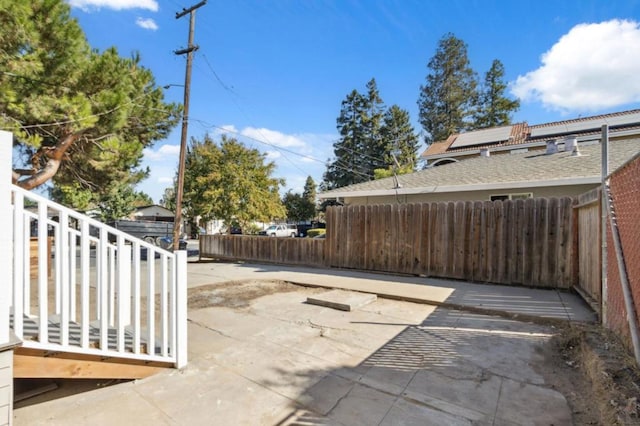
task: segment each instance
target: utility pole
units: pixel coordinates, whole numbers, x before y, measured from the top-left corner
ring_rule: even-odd
[[[182,218],[182,205],[187,139],[190,89],[193,52],[198,49],[198,46],[193,44],[195,21],[195,10],[205,5],[207,0],[204,0],[195,5],[185,9],[181,12],[176,13],[176,20],[188,14],[190,15],[190,20],[188,40],[188,44],[186,48],[173,52],[177,55],[187,54],[184,90],[184,97],[181,140],[178,169],[178,177],[176,193],[176,209],[174,217],[173,242],[173,247],[174,251],[179,249],[180,229]]]

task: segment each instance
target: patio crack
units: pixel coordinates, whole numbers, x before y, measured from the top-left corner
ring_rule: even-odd
[[[210,331],[212,331],[224,337],[225,337],[236,340],[240,340],[235,337],[225,333],[219,330],[202,323],[198,321],[194,320],[188,318],[187,321],[191,323],[206,329]]]

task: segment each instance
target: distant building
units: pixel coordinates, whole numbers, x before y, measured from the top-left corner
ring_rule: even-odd
[[[535,197],[576,196],[598,186],[601,181],[601,126],[608,123],[610,131],[609,162],[611,172],[640,151],[640,110],[622,112],[531,126],[525,123],[473,131],[452,135],[445,141],[433,143],[421,156],[427,163],[427,168],[414,173],[356,184],[320,193],[319,198],[325,200],[335,200],[344,205],[453,201],[485,201]]]

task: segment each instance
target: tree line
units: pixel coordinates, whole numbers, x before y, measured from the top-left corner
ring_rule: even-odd
[[[519,101],[506,97],[505,71],[502,62],[495,58],[481,83],[470,64],[466,43],[451,33],[447,33],[439,41],[435,54],[427,64],[428,72],[425,83],[420,86],[418,101],[420,123],[424,132],[424,141],[427,145],[447,139],[450,135],[461,132],[511,124],[511,114],[519,109]],[[337,127],[340,137],[334,144],[334,159],[329,161],[321,186],[324,190],[328,190],[397,174],[411,173],[416,170],[419,143],[407,111],[395,105],[385,109],[374,78],[366,84],[366,93],[362,94],[355,89],[342,101]]]
[[[71,17],[69,4],[62,0],[35,0],[27,2],[0,1],[0,126],[14,134],[14,156],[13,183],[27,189],[46,186],[52,199],[79,210],[97,209],[105,220],[126,217],[136,205],[152,204],[150,197],[135,190],[136,185],[148,176],[149,170],[142,167],[143,150],[166,138],[179,121],[182,105],[165,101],[162,87],[158,86],[151,71],[142,66],[138,53],[124,58],[114,47],[101,51],[91,48],[77,21]],[[207,136],[191,139],[187,156],[184,196],[185,216],[189,218],[222,219],[229,224],[278,219],[297,221],[308,220],[316,216],[316,184],[309,175],[302,193],[289,191],[280,197],[285,180],[274,177],[276,166],[257,150],[247,147],[234,138],[223,136],[217,141]],[[420,138],[413,129],[408,111],[397,105],[385,106],[373,77],[362,93],[354,89],[343,99],[336,122],[339,138],[334,144],[334,159],[328,162],[320,188],[326,190],[378,178],[416,171]],[[466,44],[450,33],[440,40],[435,54],[428,63],[429,72],[419,92],[419,118],[426,144],[445,139],[452,133],[507,124],[519,103],[505,97],[504,66],[496,59],[481,83],[470,66]],[[167,188],[162,201],[169,208],[175,206],[175,188]]]

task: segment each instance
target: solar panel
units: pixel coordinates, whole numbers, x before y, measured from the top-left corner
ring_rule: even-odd
[[[460,134],[451,145],[450,148],[456,148],[487,144],[488,143],[495,143],[507,141],[511,133],[512,126],[502,126],[504,127],[499,127],[473,131]]]
[[[559,123],[547,126],[536,127],[531,125],[531,138],[578,133],[594,130],[599,130],[603,124],[607,124],[612,127],[634,124],[640,123],[640,111],[629,114],[595,118],[582,120],[569,123]]]

